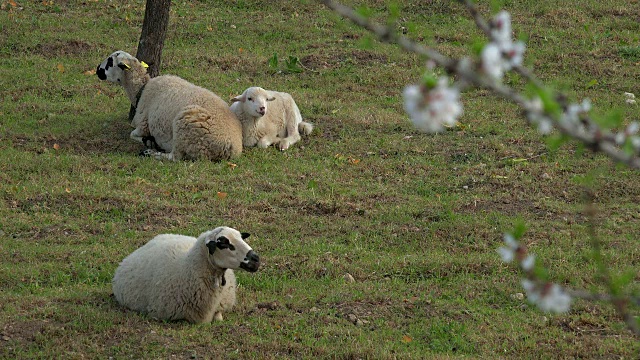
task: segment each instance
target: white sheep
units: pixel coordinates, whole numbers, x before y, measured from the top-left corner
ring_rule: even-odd
[[[182,235],[164,234],[157,236],[125,258],[116,270],[112,283],[113,292],[117,301],[123,306],[161,320],[175,320],[184,319],[193,323],[207,323],[213,320],[223,321],[222,312],[231,310],[235,303],[236,281],[233,269],[243,269],[253,273],[259,269],[259,257],[245,241],[249,234],[227,227],[219,227],[203,233],[197,238]]]
[[[300,134],[308,135],[313,131],[313,124],[303,121],[300,111],[298,107],[290,94],[282,92],[269,91],[259,87],[250,87],[244,91],[242,95],[237,96],[232,99],[230,108],[236,115],[242,124],[243,132],[243,145],[247,147],[257,146],[261,148],[265,148],[273,144],[278,144],[279,150],[285,150],[301,139]]]
[[[189,82],[176,76],[166,75],[150,78],[146,71],[146,65],[131,55],[123,51],[116,51],[98,66],[96,73],[99,78],[122,85],[129,99],[136,109],[132,122],[134,129],[129,136],[133,139],[145,143],[148,138],[167,153],[149,150],[145,153],[160,159],[165,158],[173,160],[204,158],[215,161],[224,160],[239,156],[242,150],[242,125],[230,110],[226,102],[212,92]]]

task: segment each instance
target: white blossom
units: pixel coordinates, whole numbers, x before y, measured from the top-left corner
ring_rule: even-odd
[[[522,279],[521,283],[527,295],[527,298],[530,302],[535,304],[539,299],[540,295],[539,291],[536,291],[536,285],[533,281],[526,279]]]
[[[497,251],[501,257],[502,261],[508,263],[512,262],[516,256],[516,252],[520,246],[519,244],[511,234],[504,234],[504,241],[507,247],[501,247],[497,249]]]
[[[491,32],[491,36],[493,40],[500,44],[502,43],[511,42],[512,37],[511,22],[511,18],[509,12],[503,10],[497,14],[494,18],[492,22]]]
[[[543,111],[543,105],[542,101],[538,96],[529,101],[526,107],[526,115],[529,121],[533,124],[538,125],[538,130],[542,135],[546,135],[550,133],[553,129],[553,124],[548,116],[544,116]]]
[[[553,312],[558,313],[567,312],[570,308],[572,299],[570,295],[565,292],[563,288],[556,284],[546,283],[548,284],[539,284],[527,279],[523,279],[522,284],[527,294],[527,298],[529,302],[535,305],[542,310],[546,312]]]
[[[524,52],[526,47],[522,41],[513,42],[511,30],[510,14],[506,11],[502,11],[495,16],[491,24],[491,42],[485,46],[481,53],[481,67],[484,73],[496,80],[501,80],[505,71],[511,70],[513,67],[522,65]]]
[[[524,42],[520,41],[514,43],[510,43],[503,48],[502,50],[507,59],[506,66],[506,70],[510,70],[512,68],[516,66],[522,65],[524,53],[526,46]]]
[[[507,246],[515,251],[520,246],[518,242],[517,242],[512,234],[507,233],[507,234],[504,235],[503,238],[504,241]]]
[[[483,49],[481,53],[481,65],[483,72],[494,79],[501,80],[504,74],[505,68],[505,62],[502,56],[502,53],[499,46],[494,43],[488,43]]]
[[[513,261],[515,257],[515,251],[505,247],[501,247],[497,249],[497,250],[503,262],[509,263]]]
[[[535,256],[533,255],[528,255],[522,260],[520,264],[522,269],[527,272],[533,270],[535,263]]]
[[[631,139],[631,142],[635,149],[637,148],[636,144],[640,139],[635,135],[640,129],[640,124],[634,121],[630,123],[624,131],[618,132],[615,136],[615,142],[619,145],[624,144],[627,139]]]
[[[552,284],[545,294],[544,292],[537,304],[540,309],[547,312],[551,312],[560,313],[567,312],[570,308],[571,303],[572,299],[570,295],[565,292],[560,286],[556,284]]]
[[[459,89],[448,86],[448,79],[445,77],[441,77],[434,88],[428,90],[426,87],[415,85],[410,85],[405,88],[403,93],[405,110],[409,115],[415,127],[422,131],[431,133],[442,131],[444,126],[454,126],[457,122],[457,118],[462,115],[463,110],[459,98],[460,98]]]
[[[560,121],[566,126],[569,125],[575,125],[579,123],[581,113],[584,114],[591,110],[591,102],[589,98],[585,98],[581,104],[572,103],[568,105],[562,116]]]

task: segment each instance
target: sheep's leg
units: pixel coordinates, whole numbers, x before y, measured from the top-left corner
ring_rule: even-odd
[[[301,135],[310,135],[313,129],[313,124],[308,122],[301,121],[298,125],[298,130]]]
[[[150,134],[145,134],[143,130],[140,128],[135,128],[130,134],[130,138],[135,141],[137,141],[144,144],[144,142],[143,137],[147,136]]]
[[[263,137],[258,141],[257,146],[260,148],[266,148],[273,144],[278,142],[279,140],[278,136],[267,135]]]
[[[299,141],[301,138],[300,134],[298,130],[298,124],[290,121],[287,125],[287,134],[288,136],[284,138],[279,141],[279,148],[283,151],[288,149],[292,145]]]

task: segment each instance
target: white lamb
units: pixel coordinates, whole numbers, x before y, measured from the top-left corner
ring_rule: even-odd
[[[243,134],[243,145],[247,147],[257,146],[261,148],[265,148],[273,144],[278,144],[279,150],[285,150],[301,139],[300,133],[307,135],[312,132],[313,124],[303,121],[300,111],[290,94],[281,92],[269,91],[259,87],[250,87],[244,91],[242,95],[233,98],[230,108],[236,115],[242,124]]]
[[[231,310],[235,303],[236,281],[233,269],[243,269],[253,273],[259,269],[259,257],[245,241],[249,235],[228,227],[219,227],[203,233],[197,238],[182,235],[168,234],[159,235],[126,257],[116,270],[112,283],[113,292],[117,301],[123,306],[161,320],[175,320],[184,319],[193,323],[207,323],[213,320],[223,321],[222,312]]]
[[[98,78],[122,85],[132,104],[137,108],[132,121],[133,130],[130,135],[132,139],[145,143],[148,138],[167,153],[149,150],[145,153],[160,159],[165,158],[173,160],[205,158],[214,161],[225,160],[239,156],[242,150],[242,126],[223,100],[212,92],[189,82],[176,76],[166,75],[150,78],[146,71],[146,65],[131,55],[123,51],[116,51],[100,64],[96,71]]]

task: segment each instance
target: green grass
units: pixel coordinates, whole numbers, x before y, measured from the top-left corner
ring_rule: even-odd
[[[604,240],[606,261],[617,274],[637,270],[640,257],[636,239],[640,189],[636,172],[612,164],[607,158],[566,145],[552,152],[536,131],[525,126],[517,108],[478,89],[464,92],[463,127],[431,136],[415,131],[402,110],[401,88],[421,77],[424,61],[389,44],[371,43],[371,36],[312,1],[173,2],[161,72],[179,75],[228,99],[253,85],[292,93],[306,119],[316,124],[315,132],[287,151],[248,149],[231,164],[201,161],[172,163],[137,157],[142,147],[128,139],[128,103],[121,88],[99,81],[91,72],[111,52],[121,49],[135,54],[145,2],[116,3],[109,1],[19,2],[19,8],[0,0],[0,151],[0,358],[141,358],[308,359],[526,358],[637,358],[640,347],[610,305],[577,301],[569,314],[544,314],[511,295],[522,291],[515,269],[501,263],[496,251],[503,234],[522,218],[529,227],[523,240],[549,270],[551,279],[562,284],[602,291],[590,253],[587,218],[583,214],[584,177],[593,177],[590,187],[596,198],[598,235]],[[121,308],[111,296],[110,280],[120,260],[157,234],[170,232],[195,235],[223,224],[251,233],[250,243],[265,261],[257,274],[239,273],[238,305],[221,323],[198,325],[159,322]],[[574,100],[590,97],[598,112],[624,105],[623,92],[637,92],[640,11],[624,2],[507,2],[516,36],[527,40],[526,62],[545,82],[566,91]],[[397,24],[407,28],[409,36],[453,56],[467,55],[482,36],[458,3],[399,1],[403,12]],[[384,1],[368,1],[376,19],[384,20],[388,7]],[[286,72],[285,59],[299,58],[303,72]],[[638,118],[638,107],[621,107],[625,123]],[[519,88],[525,84],[515,75],[506,81]],[[278,69],[268,65],[275,52],[279,57]],[[349,273],[356,282],[344,281]]]

